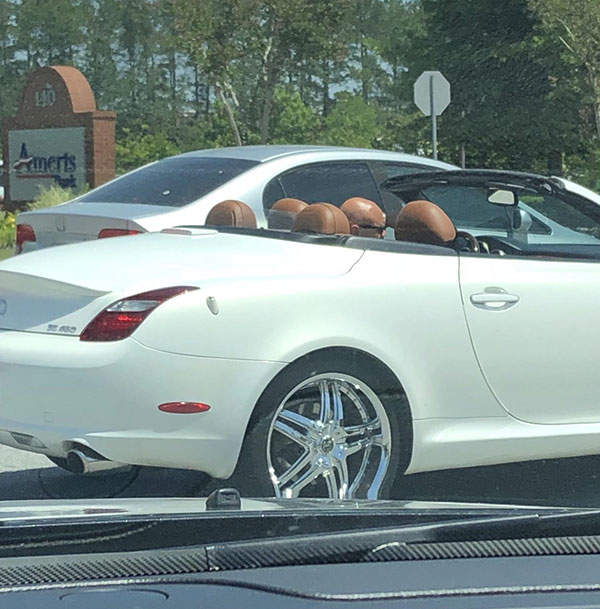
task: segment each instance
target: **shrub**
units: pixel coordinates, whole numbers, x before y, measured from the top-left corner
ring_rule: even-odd
[[[27,206],[26,210],[32,210],[52,207],[70,200],[84,193],[88,187],[76,192],[53,185],[48,188],[41,189],[37,198]],[[16,232],[16,213],[6,212],[0,212],[0,249],[12,248],[15,246]]]
[[[69,189],[64,189],[55,185],[53,185],[47,188],[41,188],[38,195],[34,201],[27,206],[27,210],[43,209],[55,206],[73,199],[87,191],[87,187],[75,192]]]
[[[2,212],[0,219],[0,249],[12,248],[15,244],[16,230],[16,217],[14,213]]]

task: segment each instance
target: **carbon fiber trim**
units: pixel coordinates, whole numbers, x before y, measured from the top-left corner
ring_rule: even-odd
[[[188,549],[180,549],[165,551],[151,551],[98,555],[83,555],[67,557],[51,557],[4,559],[0,560],[0,586],[30,586],[44,584],[130,578],[144,576],[159,576],[189,574],[208,570],[208,563],[205,548],[198,548],[192,551]]]
[[[282,539],[245,543],[238,543],[192,548],[95,555],[6,559],[0,559],[0,588],[73,583],[134,578],[187,575],[210,571],[225,571],[276,566],[322,564],[478,558],[600,554],[600,535],[544,538],[420,543],[391,541],[375,547],[348,538],[328,544],[315,543],[314,539]]]

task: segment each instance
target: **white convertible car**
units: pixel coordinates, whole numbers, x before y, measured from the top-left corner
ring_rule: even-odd
[[[382,185],[400,208],[395,223],[395,240],[352,237],[342,211],[330,205],[310,205],[295,217],[292,232],[254,227],[240,203],[227,203],[218,226],[169,229],[163,232],[67,245],[15,257],[0,263],[0,443],[45,455],[62,466],[81,473],[126,464],[198,469],[254,495],[385,498],[396,476],[430,470],[600,453],[600,379],[596,354],[600,344],[600,210],[598,195],[559,179],[507,172],[452,171],[393,177]]]

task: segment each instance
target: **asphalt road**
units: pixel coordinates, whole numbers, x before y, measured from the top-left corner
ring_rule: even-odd
[[[474,501],[573,506],[600,506],[600,456],[524,463],[501,466],[445,471],[404,477],[395,490],[394,497],[408,499]],[[53,465],[45,457],[0,446],[0,500],[30,500],[87,498],[177,496],[205,496],[206,478],[197,472],[152,468],[134,468],[82,476],[73,475]]]

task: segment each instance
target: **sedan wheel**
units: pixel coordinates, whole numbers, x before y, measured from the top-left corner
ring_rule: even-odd
[[[291,391],[278,408],[270,429],[267,444],[267,459],[270,476],[276,496],[287,497],[310,496],[326,496],[343,499],[357,497],[376,498],[390,464],[391,448],[390,424],[383,404],[372,389],[359,379],[346,375],[321,374],[301,383]]]

